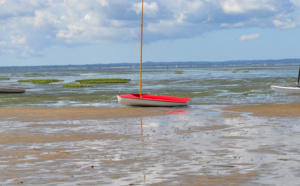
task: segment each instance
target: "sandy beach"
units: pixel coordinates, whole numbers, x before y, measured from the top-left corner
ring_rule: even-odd
[[[174,108],[140,108],[136,107],[106,108],[75,107],[71,108],[36,107],[6,107],[0,108],[0,168],[1,172],[0,181],[1,185],[30,185],[34,184],[53,185],[251,185],[255,184],[276,185],[298,185],[300,180],[300,162],[299,155],[300,135],[299,104],[268,104],[270,105],[220,106],[205,106]]]
[[[68,108],[61,107],[57,108],[51,107],[2,107],[0,110],[0,121],[6,120],[27,121],[34,121],[57,120],[71,120],[100,119],[119,118],[123,118],[149,116],[154,116],[165,115],[166,113],[161,111],[161,109],[147,108],[146,107],[142,108],[135,107],[123,108],[125,107],[119,108],[102,108],[80,107],[66,107]]]
[[[252,114],[256,116],[260,116],[277,117],[296,117],[300,116],[299,109],[300,111],[300,104],[298,103],[291,103],[287,104],[270,104],[258,105],[238,106],[228,107],[226,110],[238,112],[247,112]]]

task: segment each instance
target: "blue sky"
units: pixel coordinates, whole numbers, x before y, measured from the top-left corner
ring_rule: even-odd
[[[300,58],[300,0],[144,0],[144,61],[213,61]],[[140,12],[141,0],[7,0],[0,0],[0,66],[54,65],[114,63],[127,62],[139,62]]]

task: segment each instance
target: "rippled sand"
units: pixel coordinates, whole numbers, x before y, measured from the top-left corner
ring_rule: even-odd
[[[183,108],[61,108],[0,108],[0,182],[4,185],[32,184],[75,185],[177,185],[247,185],[260,184],[296,185],[300,183],[300,119],[298,115],[298,103],[287,105],[263,105],[238,107],[202,106]],[[285,111],[280,113],[284,106]]]

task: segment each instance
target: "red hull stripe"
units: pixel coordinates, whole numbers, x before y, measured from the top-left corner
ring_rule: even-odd
[[[192,99],[188,98],[178,97],[168,96],[156,95],[142,94],[142,98],[141,99],[139,94],[126,94],[124,95],[118,95],[123,98],[135,99],[139,99],[150,100],[157,101],[174,102],[180,102],[185,103],[189,101],[190,100]]]

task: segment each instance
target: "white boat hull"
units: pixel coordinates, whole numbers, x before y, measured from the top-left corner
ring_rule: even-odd
[[[296,87],[287,87],[275,86],[271,86],[271,88],[275,91],[279,93],[290,94],[300,94],[300,88]]]
[[[160,101],[144,99],[135,99],[120,97],[118,94],[117,99],[118,97],[118,102],[123,105],[130,106],[137,106],[154,107],[167,107],[184,106],[188,106],[188,102],[176,102],[164,101]]]

